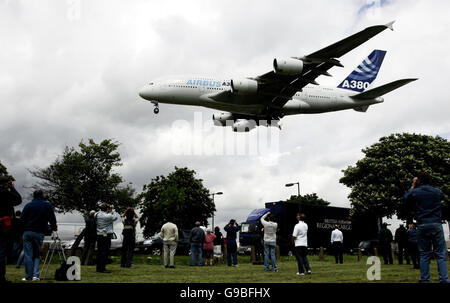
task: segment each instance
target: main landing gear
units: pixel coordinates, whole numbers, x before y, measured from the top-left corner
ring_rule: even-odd
[[[154,110],[154,114],[158,114],[159,112],[159,106],[158,102],[151,102],[153,103],[155,107]]]

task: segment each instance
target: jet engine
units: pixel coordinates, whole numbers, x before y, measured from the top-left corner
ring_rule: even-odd
[[[214,122],[214,125],[219,126],[226,126],[226,121],[233,120],[233,115],[230,113],[216,113],[212,115],[212,118]]]
[[[253,94],[257,92],[258,86],[258,82],[254,80],[250,79],[239,79],[233,80],[232,78],[231,83],[231,92],[240,95],[244,95]]]
[[[238,119],[233,125],[232,128],[234,132],[248,132],[252,129],[256,128],[257,124],[255,120]]]
[[[274,72],[281,75],[299,75],[302,73],[303,69],[303,61],[298,59],[291,58],[285,59],[280,59],[274,58],[273,63]]]

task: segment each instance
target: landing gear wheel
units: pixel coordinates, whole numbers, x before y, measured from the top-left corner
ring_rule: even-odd
[[[156,107],[154,109],[154,114],[158,114],[159,113],[159,109],[160,108]]]

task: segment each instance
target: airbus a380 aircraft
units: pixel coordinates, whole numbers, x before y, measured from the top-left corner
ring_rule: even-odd
[[[302,57],[278,58],[273,59],[273,70],[260,76],[241,79],[220,79],[209,77],[174,77],[170,79],[156,80],[144,86],[139,93],[141,97],[152,102],[155,106],[155,115],[159,112],[159,103],[201,106],[226,112],[213,114],[214,124],[222,126],[231,126],[235,132],[248,131],[259,125],[272,126],[278,126],[278,121],[286,115],[321,113],[349,109],[353,109],[360,112],[365,112],[370,105],[381,103],[385,100],[381,96],[417,79],[402,79],[371,89],[370,85],[375,80],[385,55],[387,51],[375,50],[345,79],[336,88],[317,85],[316,78],[322,75],[329,76],[328,70],[335,66],[344,67],[337,59],[389,27],[393,31],[392,22],[385,25],[372,26],[311,54]]]

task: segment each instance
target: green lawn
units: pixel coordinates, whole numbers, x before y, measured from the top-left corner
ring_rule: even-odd
[[[326,256],[324,261],[319,261],[317,256],[309,256],[310,263],[312,270],[312,275],[303,276],[297,276],[296,262],[294,257],[282,257],[278,263],[280,272],[265,272],[262,265],[252,265],[248,256],[239,256],[239,267],[229,267],[224,264],[218,264],[212,267],[188,267],[189,257],[185,256],[176,256],[176,269],[167,269],[163,267],[159,256],[137,255],[132,268],[120,268],[120,257],[113,257],[113,263],[106,267],[113,273],[105,274],[95,273],[95,266],[82,266],[81,276],[82,282],[111,283],[163,283],[167,282],[184,283],[209,283],[213,282],[232,283],[246,282],[263,283],[324,283],[373,282],[366,279],[366,272],[369,267],[366,263],[366,257],[359,263],[356,256],[345,255],[343,265],[335,265],[333,256]],[[419,271],[412,269],[411,265],[381,265],[381,280],[374,282],[394,283],[417,282],[419,277]],[[24,268],[17,269],[10,264],[7,268],[7,279],[19,283],[24,276]],[[49,270],[49,279],[38,283],[54,282],[53,277],[57,264],[52,264]],[[438,282],[436,262],[432,262],[431,266],[432,282]],[[63,282],[67,283],[81,283],[79,282]],[[25,282],[29,284],[38,282]]]

